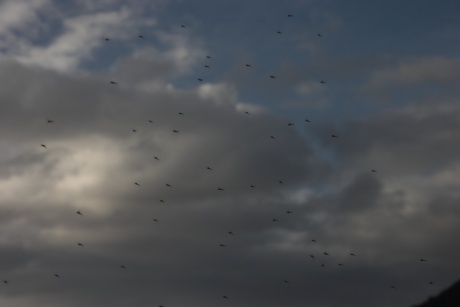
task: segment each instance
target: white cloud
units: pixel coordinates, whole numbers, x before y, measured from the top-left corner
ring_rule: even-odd
[[[194,37],[193,38],[183,34],[173,33],[167,33],[163,31],[157,31],[156,35],[161,42],[166,45],[170,47],[170,51],[165,55],[170,62],[174,64],[176,70],[183,74],[190,72],[192,68],[194,68],[199,60],[204,59],[206,54],[202,47],[202,43],[198,38]]]
[[[30,41],[36,40],[40,39],[40,34],[49,27],[43,19],[43,15],[48,14],[52,11],[52,6],[50,1],[46,0],[33,0],[29,1],[17,0],[12,1],[3,1],[0,5],[0,55],[15,55],[30,47]]]
[[[37,65],[62,71],[73,70],[77,68],[81,61],[89,58],[94,50],[104,44],[111,43],[104,41],[105,36],[114,39],[125,38],[127,34],[132,33],[133,28],[132,17],[129,11],[125,9],[118,12],[107,12],[75,17],[64,21],[64,33],[58,36],[49,46],[43,47],[32,47],[17,58],[24,63]]]
[[[3,35],[8,34],[13,30],[23,30],[27,29],[28,31],[33,32],[34,28],[33,26],[30,30],[31,24],[39,22],[38,13],[49,6],[51,2],[48,0],[9,0],[7,1],[3,1],[0,5],[0,31]]]
[[[12,57],[24,63],[53,69],[61,71],[74,71],[79,69],[82,62],[91,59],[95,51],[112,43],[103,40],[107,37],[115,41],[124,41],[135,40],[139,34],[136,30],[142,27],[152,27],[156,26],[156,20],[151,17],[143,16],[143,11],[138,7],[129,8],[121,5],[117,5],[118,1],[108,1],[103,11],[99,5],[94,5],[93,1],[86,1],[84,5],[76,8],[77,11],[67,12],[47,0],[39,0],[35,1],[7,1],[3,3],[0,12],[4,15],[0,20],[0,32],[5,38],[0,44],[3,49],[3,57]],[[48,21],[53,21],[56,25],[51,29]],[[145,8],[152,4],[144,4]]]
[[[236,89],[224,83],[212,84],[208,83],[200,86],[199,87],[197,92],[200,97],[205,100],[209,101],[218,106],[233,106],[237,104],[237,93]]]

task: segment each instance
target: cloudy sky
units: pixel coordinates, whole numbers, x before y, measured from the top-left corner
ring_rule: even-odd
[[[175,0],[4,0],[0,2],[0,277],[0,305],[9,307],[88,306],[232,306],[245,307],[260,306],[365,307],[409,306],[423,301],[460,278],[460,249],[457,236],[460,230],[460,2],[452,0],[426,1],[204,0],[197,1]]]

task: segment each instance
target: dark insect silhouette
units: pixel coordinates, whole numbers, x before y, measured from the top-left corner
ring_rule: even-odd
[[[43,144],[41,144],[42,147],[47,148],[47,146]]]
[[[278,184],[283,184],[283,181],[281,180],[277,181],[280,183]]]
[[[338,263],[339,266],[345,266],[341,263]]]
[[[227,232],[231,235],[233,235],[235,234],[231,231],[229,231]]]
[[[209,68],[209,66],[208,65],[204,65],[205,68]]]
[[[373,169],[371,171],[376,173],[377,171]]]
[[[61,277],[57,274],[54,274],[55,277],[59,278]]]
[[[2,281],[6,284],[8,284],[8,281],[6,280]]]
[[[251,114],[247,111],[245,111],[245,114],[249,115]]]
[[[350,256],[357,256],[353,253],[350,253]]]
[[[282,32],[281,31],[277,31],[277,34],[282,34]]]
[[[47,119],[47,123],[54,123],[54,121],[50,119]]]
[[[141,185],[137,182],[133,183],[138,186],[139,186]]]
[[[272,134],[271,137],[270,135],[271,139],[275,139],[275,138]]]
[[[228,299],[228,297],[224,295],[222,296],[224,299]]]
[[[135,129],[131,130],[134,132],[137,132],[137,130]]]
[[[220,247],[225,247],[227,245],[223,244],[219,244]]]
[[[123,269],[125,269],[127,268],[123,265],[119,266]]]
[[[255,188],[255,186],[254,185],[250,185],[251,188]]]
[[[314,239],[310,240],[313,242],[318,242]]]
[[[206,58],[211,59],[212,57],[208,55],[207,54]]]
[[[289,284],[289,281],[288,280],[284,280],[284,283]]]
[[[153,123],[153,121],[151,120],[147,120],[151,123]]]
[[[163,203],[166,202],[162,199],[158,200]]]
[[[104,38],[105,41],[110,41],[110,38]]]
[[[286,214],[291,214],[293,212],[289,210],[288,211],[287,209]]]
[[[198,81],[202,82],[204,80],[201,78],[197,78]]]
[[[221,191],[225,190],[222,188],[217,188],[217,190]]]
[[[275,218],[271,220],[274,222],[278,221],[278,219],[275,219]]]
[[[118,83],[114,81],[110,81],[110,84],[116,85]]]
[[[172,130],[173,133],[179,133],[179,130]]]
[[[270,75],[270,78],[275,79],[277,77],[274,75]]]
[[[139,35],[138,37],[144,39],[142,38],[146,38],[142,35]]]
[[[310,257],[313,259],[315,259],[315,256],[311,254]]]
[[[428,261],[425,259],[420,259],[421,263],[422,262]]]
[[[78,211],[75,212],[79,215],[82,215],[81,211],[80,210]]]
[[[336,138],[337,138],[337,136],[333,134],[331,134],[331,137]]]
[[[322,37],[322,34],[318,33],[317,36]]]
[[[83,247],[84,245],[83,244],[79,242],[79,243],[76,244]]]
[[[330,255],[326,252],[322,253],[327,256],[328,256]]]
[[[171,185],[167,183],[165,184],[167,187],[171,187]]]
[[[182,29],[183,28],[187,27],[185,25],[181,25]]]
[[[247,67],[253,67],[249,64],[244,65]]]
[[[154,222],[158,222],[158,220],[157,219],[153,219]]]
[[[293,126],[295,124],[290,122],[289,121],[288,126]]]
[[[293,17],[293,15],[292,14],[288,14],[287,17]]]
[[[391,287],[392,289],[396,289],[396,287],[392,285]]]
[[[155,160],[159,160],[159,158],[155,156],[154,158]]]
[[[212,168],[208,166],[205,168],[208,170],[212,170]]]
[[[182,112],[178,112],[179,115],[183,115],[183,113]]]

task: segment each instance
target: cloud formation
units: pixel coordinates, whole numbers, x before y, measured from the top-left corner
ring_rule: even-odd
[[[458,93],[455,89],[457,59],[443,55],[410,58],[373,55],[361,61],[345,54],[326,62],[325,54],[311,53],[313,63],[296,65],[296,54],[282,53],[270,67],[279,69],[273,81],[262,64],[244,67],[240,53],[231,59],[220,58],[199,28],[203,21],[189,14],[180,15],[192,25],[162,24],[161,13],[173,17],[181,2],[140,2],[137,7],[118,1],[86,1],[67,7],[52,1],[19,2],[3,1],[2,6],[9,17],[0,21],[0,32],[4,37],[0,65],[0,102],[0,241],[2,293],[1,304],[11,306],[152,306],[216,306],[224,303],[241,306],[370,306],[411,305],[456,279],[460,249],[456,249],[453,235],[458,229],[459,124]],[[312,13],[312,24],[323,25],[332,34],[348,23],[312,1],[318,11]],[[306,116],[297,109],[288,113],[280,107],[294,98],[281,96],[289,92],[301,103],[323,108]],[[368,102],[367,107],[388,99],[389,103],[375,112],[343,112],[357,97]],[[304,43],[327,49],[329,45],[301,33]],[[402,98],[398,94],[419,91],[426,93],[437,87],[444,89],[422,97],[416,93]],[[258,63],[270,62],[277,53],[256,59]],[[25,28],[36,26],[30,37],[21,35]],[[325,84],[320,83],[322,73],[333,78]],[[350,88],[334,81],[348,80]],[[218,71],[229,66],[232,72]]]

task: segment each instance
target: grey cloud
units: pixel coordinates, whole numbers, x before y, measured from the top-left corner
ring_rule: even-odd
[[[341,122],[319,118],[308,124],[308,138],[302,137],[297,124],[290,128],[280,115],[239,100],[244,79],[237,73],[228,77],[230,82],[208,82],[180,88],[174,81],[189,77],[205,48],[185,35],[164,34],[164,48],[141,49],[117,61],[107,73],[61,73],[4,59],[0,63],[0,146],[0,202],[0,231],[1,279],[10,283],[0,287],[2,304],[15,307],[60,305],[65,306],[217,306],[222,304],[244,306],[377,306],[411,305],[457,279],[459,251],[456,247],[458,188],[458,112],[453,95],[435,105],[419,105]],[[307,66],[280,65],[281,81],[271,85],[269,78],[247,86],[253,89],[289,91],[323,73],[337,79],[368,76],[371,70],[383,67],[392,59],[374,56],[364,59],[328,61],[324,59]],[[96,2],[86,1],[88,11],[103,9]],[[430,73],[419,79],[414,77],[412,87],[425,83]],[[446,81],[438,72],[435,82]],[[432,64],[419,69],[434,70]],[[436,285],[426,285],[433,278]]]
[[[365,173],[357,175],[355,179],[344,190],[341,196],[340,209],[346,212],[352,212],[361,211],[373,206],[378,198],[382,187],[382,184],[377,180],[373,174]]]
[[[23,279],[42,280],[39,287],[33,288],[33,284],[20,282],[21,289],[42,294],[44,306],[54,295],[56,284],[53,274],[59,274],[73,302],[67,305],[86,303],[77,293],[86,293],[90,302],[99,302],[109,299],[110,293],[122,291],[123,284],[117,270],[120,263],[125,263],[128,274],[137,268],[157,272],[158,278],[134,274],[132,281],[136,287],[129,289],[138,295],[146,290],[144,282],[155,284],[184,278],[179,268],[190,272],[186,280],[195,280],[197,273],[189,265],[210,266],[203,272],[213,277],[203,276],[203,283],[220,278],[226,271],[218,273],[221,263],[213,258],[226,253],[217,245],[224,241],[232,248],[233,244],[226,231],[232,229],[237,237],[245,237],[250,230],[264,234],[272,225],[272,218],[285,212],[277,209],[276,194],[280,203],[284,202],[280,192],[285,188],[277,181],[282,179],[287,186],[307,179],[314,152],[296,133],[285,128],[285,123],[266,114],[254,114],[250,118],[235,109],[237,102],[220,106],[192,91],[178,91],[160,90],[154,93],[139,91],[126,85],[112,86],[107,81],[95,78],[74,77],[38,68],[30,68],[13,62],[3,61],[2,73],[9,77],[2,94],[8,103],[2,104],[2,127],[4,143],[17,149],[1,159],[10,171],[3,174],[3,182],[21,177],[21,185],[9,184],[17,207],[8,218],[12,223],[25,219],[28,225],[17,238],[21,241],[34,232],[33,253],[30,260],[35,263],[35,269],[15,274],[11,286]],[[257,235],[241,245],[241,251],[246,250],[254,240],[270,241]],[[218,301],[229,284],[222,283],[222,290],[214,289]],[[89,285],[94,282],[104,284],[96,294]],[[177,136],[172,131],[175,127],[181,131]],[[41,142],[48,145],[47,149],[39,148]],[[161,198],[168,200],[164,205],[157,201]],[[83,217],[74,213],[81,208]],[[72,286],[80,290],[70,294]],[[47,118],[53,119],[55,123],[46,123]],[[134,185],[134,181],[141,182],[140,188]],[[77,246],[76,242],[84,242],[84,247]],[[160,156],[159,162],[153,159],[154,155]],[[276,141],[270,138],[271,133],[276,135]],[[112,208],[110,214],[102,208]],[[216,191],[221,185],[225,191]],[[153,224],[154,216],[160,221]],[[212,165],[212,172],[205,168]],[[170,189],[164,183],[172,183]],[[181,255],[189,255],[185,261]],[[252,191],[249,184],[257,187]]]
[[[383,106],[420,105],[431,108],[433,101],[455,100],[459,93],[456,85],[460,77],[458,70],[460,64],[459,60],[453,57],[437,56],[430,57],[411,57],[403,58],[390,62],[388,67],[382,67],[375,71],[370,72],[368,81],[363,82],[361,86],[355,89],[354,94],[357,98],[372,102],[375,105]]]
[[[444,110],[440,102],[440,107],[427,110],[422,108],[391,111],[368,119],[352,121],[340,128],[342,132],[342,141],[328,144],[336,148],[344,165],[353,162],[353,166],[358,160],[367,169],[382,169],[386,173],[417,172],[421,174],[440,168],[444,168],[458,160],[457,156],[459,140],[459,136],[456,132],[460,123],[457,109]],[[321,134],[325,135],[326,131],[322,129]]]
[[[418,86],[427,84],[431,86],[437,85],[438,86],[453,85],[460,77],[459,69],[460,67],[460,61],[455,58],[450,58],[439,56],[433,57],[409,58],[400,60],[396,67],[381,70],[376,72],[370,81],[372,85],[376,87],[395,86]]]

